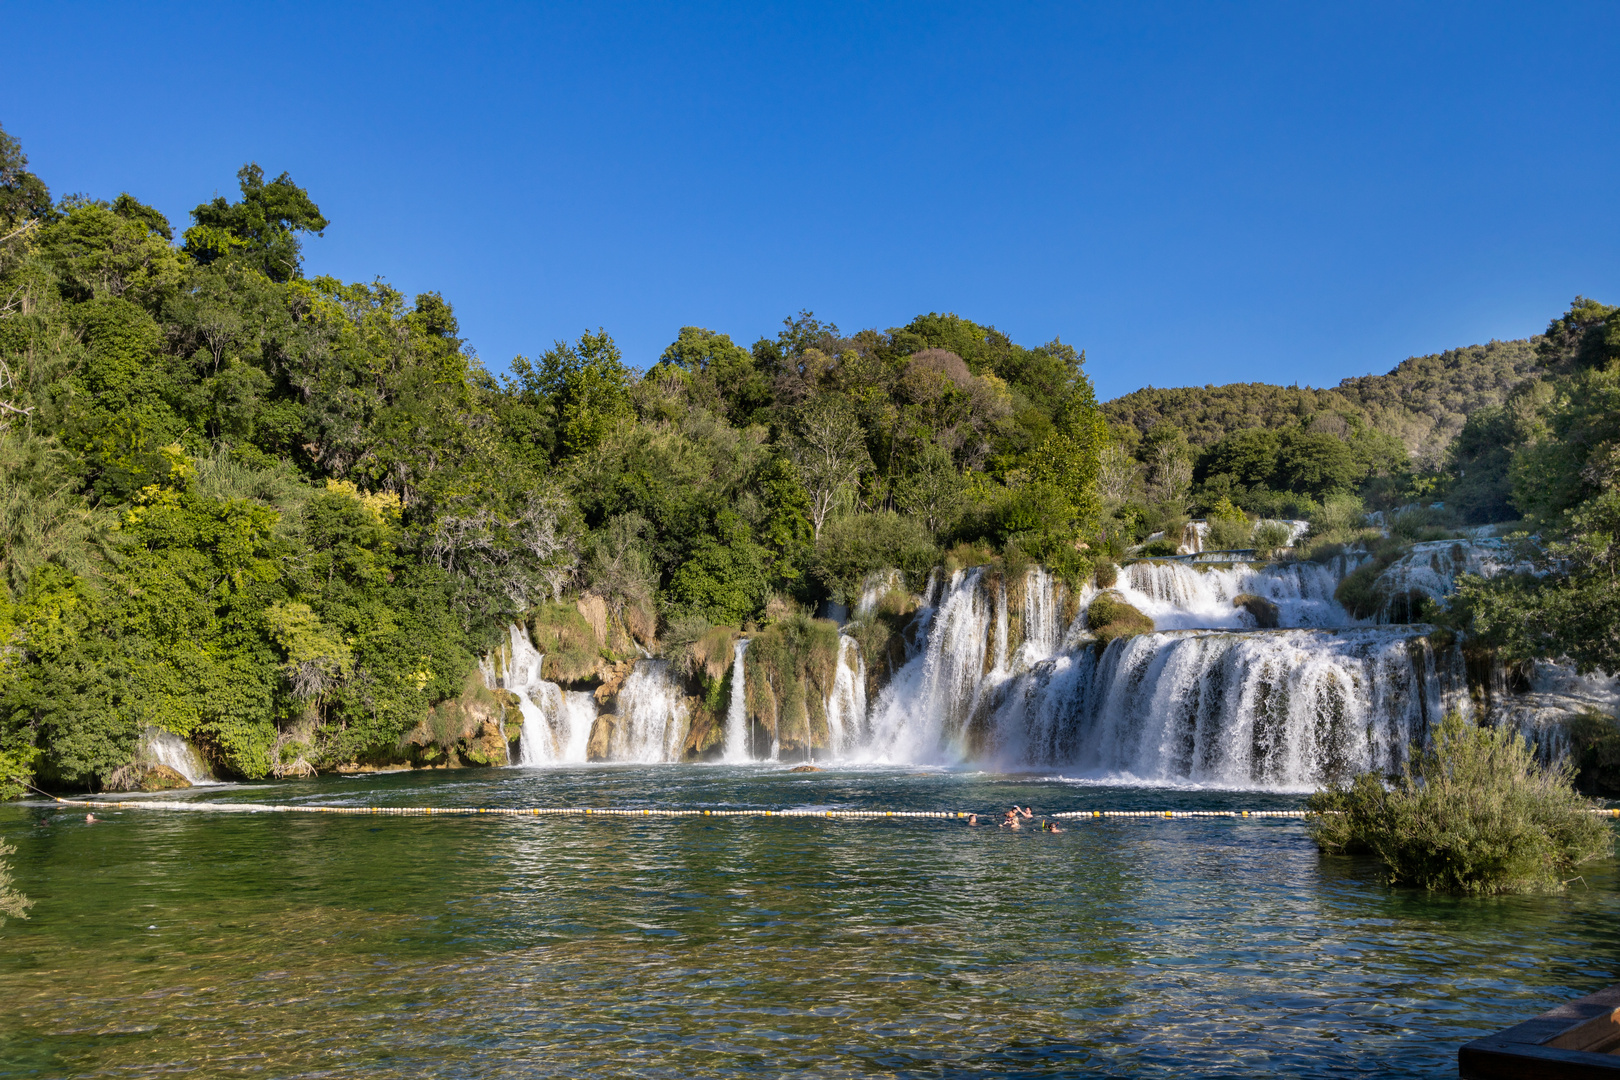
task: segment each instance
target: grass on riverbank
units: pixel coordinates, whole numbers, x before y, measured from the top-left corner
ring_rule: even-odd
[[[1318,814],[1308,822],[1312,837],[1326,854],[1370,853],[1381,861],[1388,883],[1422,887],[1431,891],[1476,894],[1558,891],[1572,878],[1578,865],[1613,853],[1612,827],[1588,811],[1594,805],[1574,791],[1568,766],[1543,768],[1522,736],[1503,729],[1472,726],[1454,712],[1440,724],[1429,750],[1417,753],[1394,784],[1387,786],[1377,777],[1364,773],[1349,784],[1336,783],[1310,797],[1308,808]]]

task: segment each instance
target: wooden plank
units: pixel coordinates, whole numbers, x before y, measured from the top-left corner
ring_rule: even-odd
[[[1620,1080],[1620,1054],[1610,1052],[1620,1045],[1620,984],[1560,1005],[1536,1017],[1496,1033],[1469,1042],[1459,1049],[1459,1075],[1465,1080]]]

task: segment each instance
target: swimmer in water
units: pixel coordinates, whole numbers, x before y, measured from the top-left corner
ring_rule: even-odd
[[[93,823],[97,820],[93,814],[87,814],[85,819],[87,823]]]
[[[975,826],[979,825],[976,814],[969,814],[968,826]]]

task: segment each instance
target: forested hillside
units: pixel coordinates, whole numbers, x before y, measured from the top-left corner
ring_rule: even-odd
[[[301,238],[338,227],[291,177],[244,166],[236,196],[199,203],[182,229],[130,193],[53,199],[16,142],[0,133],[0,793],[125,783],[140,740],[154,728],[187,738],[225,776],[289,776],[371,761],[503,761],[507,745],[477,663],[522,619],[561,681],[588,680],[644,651],[683,656],[696,695],[714,702],[735,632],[753,626],[791,675],[800,647],[831,632],[811,614],[855,599],[869,573],[898,568],[917,589],[936,566],[1040,564],[1074,583],[1132,551],[1172,551],[1190,515],[1208,516],[1217,544],[1280,544],[1261,517],[1310,517],[1324,536],[1352,536],[1366,507],[1395,507],[1420,496],[1452,497],[1468,521],[1529,516],[1551,534],[1598,551],[1612,495],[1614,310],[1582,300],[1534,346],[1505,342],[1408,361],[1389,375],[1322,392],[1260,385],[1140,391],[1098,409],[1080,351],[1059,340],[1029,347],[957,314],[922,314],[899,326],[848,332],[805,311],[748,347],[705,327],[674,328],[663,354],[630,362],[601,327],[489,373],[464,341],[445,297],[304,274]],[[1473,601],[1506,649],[1532,649],[1525,597],[1558,599],[1555,576]],[[1592,590],[1569,593],[1565,623],[1601,635]],[[1437,472],[1419,457],[1471,410]]]
[[[1131,425],[1144,436],[1157,423],[1174,423],[1198,448],[1209,447],[1231,433],[1250,428],[1278,429],[1320,413],[1338,413],[1400,439],[1415,467],[1431,472],[1441,469],[1447,450],[1471,412],[1500,405],[1515,386],[1538,371],[1537,338],[1464,347],[1429,356],[1408,358],[1385,375],[1348,378],[1330,390],[1248,383],[1178,388],[1146,388],[1107,402],[1102,408],[1110,423]]]
[[[847,333],[804,312],[751,346],[689,326],[639,375],[603,329],[514,361],[499,379],[477,364],[444,297],[303,275],[300,238],[330,226],[313,197],[289,177],[243,167],[238,198],[201,202],[181,230],[135,196],[52,198],[15,141],[0,133],[0,513],[0,639],[0,773],[64,787],[114,782],[151,726],[189,738],[227,776],[281,776],[450,743],[480,761],[477,719],[488,704],[475,665],[513,620],[566,596],[589,596],[605,614],[608,653],[695,639],[705,626],[801,617],[825,600],[847,601],[866,572],[891,565],[921,576],[954,544],[1041,560],[1070,576],[1087,572],[1102,509],[1095,484],[1105,435],[1079,353],[1059,340],[1031,348],[956,315],[924,315],[893,329]]]

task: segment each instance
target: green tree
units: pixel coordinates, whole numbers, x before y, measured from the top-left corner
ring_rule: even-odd
[[[322,235],[329,222],[303,188],[298,187],[286,172],[266,183],[262,168],[256,163],[246,164],[237,175],[242,198],[233,204],[221,196],[192,210],[193,226],[184,233],[185,251],[201,266],[223,259],[236,259],[258,270],[273,281],[284,282],[301,276],[302,265],[300,232]]]
[[[556,419],[556,455],[561,459],[572,458],[597,446],[616,424],[630,416],[630,374],[614,341],[603,329],[594,334],[586,332],[572,346],[559,340],[541,359],[537,385],[550,402]]]

